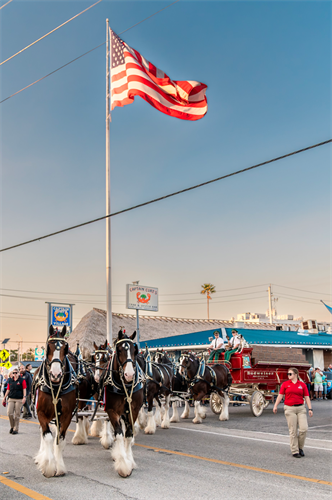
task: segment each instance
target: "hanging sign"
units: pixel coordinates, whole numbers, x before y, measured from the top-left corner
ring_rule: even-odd
[[[70,307],[62,306],[56,306],[52,305],[51,310],[51,324],[56,327],[61,327],[65,326],[70,327],[71,325],[71,309]]]
[[[38,347],[36,348],[35,349],[35,361],[43,361],[45,353],[45,351],[44,347]]]
[[[158,288],[155,288],[137,285],[127,285],[126,290],[126,307],[129,309],[143,310],[152,311],[158,311]]]

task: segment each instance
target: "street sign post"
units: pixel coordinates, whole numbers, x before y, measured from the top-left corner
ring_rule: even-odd
[[[126,307],[129,309],[136,309],[137,333],[137,340],[138,348],[140,348],[140,341],[139,318],[139,310],[158,311],[158,288],[147,287],[139,285],[137,281],[136,284],[126,286]]]

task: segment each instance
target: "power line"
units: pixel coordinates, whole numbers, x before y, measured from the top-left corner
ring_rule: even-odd
[[[6,3],[0,7],[0,11],[2,9],[7,5],[13,1],[14,0],[8,0],[10,1],[6,1],[8,2]]]
[[[238,290],[253,288],[263,286],[267,286],[266,284],[263,284],[259,285],[255,285],[243,287],[233,288],[231,289],[217,290],[216,293],[222,293],[222,292]],[[165,296],[186,295],[196,295],[200,293],[201,292],[187,292],[189,293],[184,292],[183,293],[169,294],[162,294],[163,298]]]
[[[214,297],[216,296],[211,297],[211,301],[214,298],[213,303],[217,303],[216,302],[215,298],[221,299],[225,298],[234,297],[238,297],[242,295],[251,295],[261,293],[264,291],[260,290],[259,291],[253,292],[246,292],[244,293],[227,295],[219,297]],[[196,301],[197,304],[201,303],[205,303],[206,305],[206,298],[202,297],[198,298],[198,297],[195,299],[173,299],[175,300],[183,302],[191,302]],[[164,302],[159,302],[162,304],[167,304],[167,301],[162,301]],[[161,295],[160,298],[162,297]]]
[[[98,218],[58,231],[17,244],[0,250],[0,253],[44,239],[88,225],[112,217],[158,202],[166,199],[216,182],[260,167],[280,160],[327,144],[332,142],[332,139],[329,140],[292,152],[258,164],[225,175],[190,187],[140,204]]]
[[[69,296],[67,295],[76,296],[100,297],[106,297],[106,294],[85,294],[81,293],[61,292],[39,291],[26,290],[18,289],[14,289],[0,288],[0,290],[5,291],[17,292],[26,293],[34,293],[52,295],[60,295]],[[228,291],[239,290],[257,287],[263,286],[267,286],[265,283],[260,285],[255,285],[244,287],[235,288],[222,290],[217,290],[216,294]],[[161,294],[160,297],[168,296],[185,295],[199,295],[201,292],[182,292],[184,293],[170,294]],[[112,294],[113,297],[125,297],[125,294]],[[259,292],[254,292],[257,293]]]
[[[58,68],[46,75],[16,92],[4,99],[0,101],[0,104],[23,91],[39,82],[55,73],[88,54],[104,45],[107,42],[104,42],[93,48],[81,55],[72,60]],[[119,33],[118,36],[126,32],[140,24],[150,18],[161,12],[171,6],[179,2],[179,0],[175,1],[167,6],[144,19]]]
[[[243,301],[260,299],[264,298],[267,299],[267,297],[265,294],[264,296],[256,297],[244,298],[240,299],[236,299],[221,301],[215,301],[212,303],[216,304],[219,304],[228,302]],[[183,304],[175,303],[173,304],[161,304],[159,305],[170,306],[191,306],[204,305],[204,303],[199,303]]]
[[[101,2],[103,0],[98,0],[98,1],[70,19],[60,25],[35,41],[19,51],[10,57],[0,63],[0,66],[12,59],[26,50],[32,46],[48,36],[56,31],[60,28],[67,24],[87,11]]]
[[[303,292],[308,293],[312,293],[322,295],[332,295],[332,294],[331,294],[327,292],[317,292],[311,291],[300,289],[295,288],[281,285],[273,284],[273,286],[282,287],[282,288],[286,288]]]

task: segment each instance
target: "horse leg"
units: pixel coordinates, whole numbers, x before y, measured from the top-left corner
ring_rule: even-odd
[[[100,442],[105,449],[109,449],[111,447],[113,440],[112,434],[111,431],[111,426],[109,420],[105,420],[103,426]]]
[[[103,423],[101,419],[95,418],[97,419],[93,420],[92,427],[91,425],[90,432],[91,436],[98,437],[100,437],[101,436]]]
[[[219,418],[220,421],[225,421],[229,420],[229,398],[227,394],[228,393],[220,393],[222,404],[222,411]]]
[[[161,404],[158,397],[155,398],[155,399],[157,402],[156,410],[154,415],[154,419],[156,423],[156,426],[159,427],[161,426],[161,414],[160,412]]]
[[[89,433],[89,418],[87,417],[83,417],[83,420],[86,433],[88,439]]]
[[[109,412],[110,420],[114,428],[115,438],[111,453],[111,455],[114,461],[114,467],[115,469],[121,477],[127,477],[131,475],[132,469],[132,463],[128,460],[127,455],[127,451],[125,445],[125,441],[119,417],[115,411],[110,410]]]
[[[151,395],[148,395],[148,415],[147,413],[148,418],[147,425],[144,430],[145,434],[154,434],[156,431],[156,424],[155,419],[153,413],[153,394],[149,394]]]
[[[172,406],[173,412],[172,416],[170,420],[171,423],[176,423],[180,421],[179,416],[178,410],[177,403],[176,401],[173,401]]]
[[[35,457],[35,462],[37,465],[38,469],[42,472],[45,477],[53,477],[56,472],[56,465],[55,458],[53,452],[53,437],[45,415],[39,412],[38,417],[41,428],[41,439],[40,448],[38,453]]]
[[[193,419],[193,423],[202,423],[202,418],[200,412],[201,401],[202,399],[206,394],[205,392],[201,392],[194,396],[195,403],[194,401],[195,411],[195,418]]]
[[[163,420],[161,424],[161,427],[164,429],[169,429],[170,425],[169,410],[169,405],[170,395],[167,395],[165,398],[165,411]]]
[[[78,421],[76,424],[76,430],[74,435],[72,439],[72,444],[77,445],[87,444],[88,440],[87,432],[86,429],[86,425],[83,419],[83,417],[78,417]]]
[[[139,426],[143,431],[147,424],[147,416],[143,405],[139,412],[138,417]]]
[[[200,404],[199,406],[198,404],[197,410],[200,417],[200,418],[205,419],[206,417],[206,411],[204,407]]]
[[[181,419],[188,419],[189,417],[190,410],[189,403],[188,401],[185,401],[185,408],[181,416]]]

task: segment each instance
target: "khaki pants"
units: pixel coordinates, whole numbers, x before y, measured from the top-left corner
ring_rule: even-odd
[[[20,415],[22,404],[22,400],[20,399],[8,399],[7,415],[9,418],[10,423],[10,427],[14,430],[18,431],[19,425]]]
[[[307,415],[305,406],[304,404],[300,406],[290,406],[284,405],[284,410],[288,425],[290,437],[290,446],[292,454],[299,453],[299,449],[304,449],[304,445],[307,432],[308,428]]]

